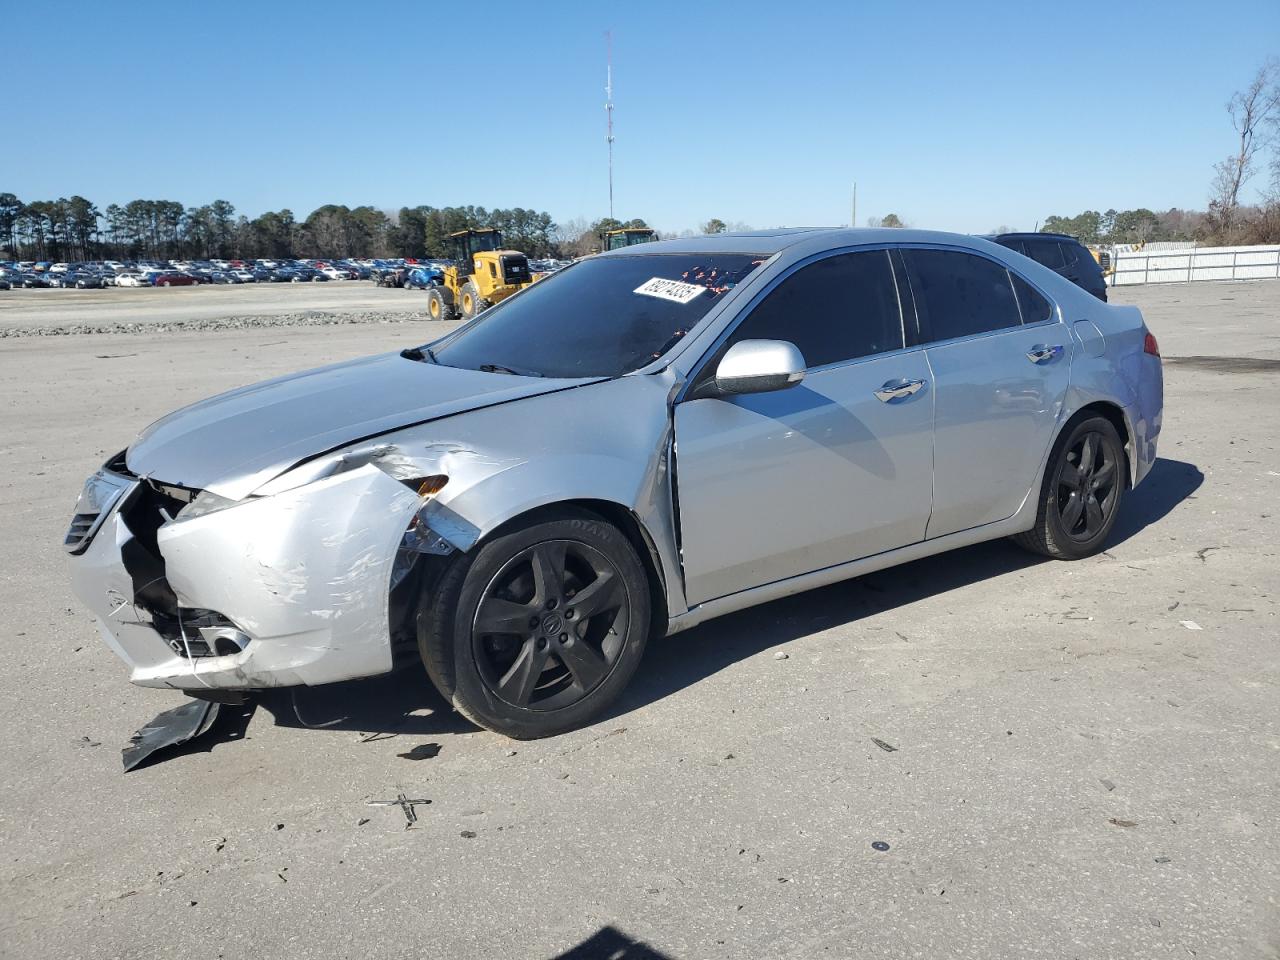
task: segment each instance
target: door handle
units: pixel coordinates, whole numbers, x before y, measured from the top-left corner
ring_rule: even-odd
[[[1035,344],[1026,354],[1027,359],[1034,363],[1040,364],[1048,362],[1056,358],[1062,354],[1064,348],[1060,345],[1053,345]]]
[[[881,401],[886,403],[892,400],[908,397],[918,392],[924,385],[924,381],[919,379],[898,379],[887,381],[882,387],[874,391],[875,396]]]

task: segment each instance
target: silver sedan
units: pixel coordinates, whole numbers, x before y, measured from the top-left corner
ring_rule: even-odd
[[[430,344],[239,388],[158,420],[87,482],[66,538],[75,589],[136,683],[214,697],[220,692],[361,678],[416,661],[457,709],[478,724],[519,739],[551,735],[592,721],[618,696],[636,669],[647,640],[765,601],[985,540],[1006,537],[1047,556],[1074,560],[1102,550],[1126,494],[1152,467],[1162,420],[1162,375],[1158,349],[1137,308],[1105,304],[1023,255],[980,239],[918,230],[786,230],[652,243],[583,260],[539,282]]]

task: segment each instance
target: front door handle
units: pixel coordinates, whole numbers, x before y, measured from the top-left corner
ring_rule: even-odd
[[[904,379],[900,378],[886,382],[881,388],[874,391],[876,398],[886,403],[896,399],[904,398],[912,395],[919,391],[924,385],[924,381],[919,379]]]
[[[1062,354],[1063,349],[1062,345],[1055,345],[1035,344],[1026,354],[1027,359],[1034,363],[1040,364],[1048,362],[1055,359]]]

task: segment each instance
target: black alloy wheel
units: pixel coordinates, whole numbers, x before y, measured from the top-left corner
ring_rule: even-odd
[[[1127,482],[1128,464],[1123,443],[1115,426],[1107,417],[1085,414],[1066,426],[1055,445],[1046,467],[1034,525],[1026,531],[1011,538],[1026,549],[1055,559],[1076,560],[1095,555],[1103,549],[1117,518]]]
[[[513,706],[535,710],[554,710],[575,704],[596,689],[607,677],[619,658],[630,614],[619,571],[607,557],[586,543],[557,539],[530,546],[513,557],[486,587],[477,609],[472,632],[472,652],[484,683],[498,698]]]
[[[1056,505],[1063,530],[1075,542],[1086,542],[1097,536],[1105,527],[1118,502],[1121,476],[1114,448],[1099,430],[1090,430],[1075,437],[1062,460],[1058,471]]]
[[[435,582],[425,582],[417,620],[419,648],[429,678],[455,709],[480,726],[517,739],[545,738],[595,721],[623,691],[640,662],[650,629],[651,603],[656,596],[638,550],[622,531],[591,511],[568,506],[547,507],[529,519],[514,522],[466,552],[455,553]]]

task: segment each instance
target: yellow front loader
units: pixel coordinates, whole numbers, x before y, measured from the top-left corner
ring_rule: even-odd
[[[434,320],[449,320],[459,314],[466,320],[470,320],[489,306],[506,298],[533,282],[527,256],[522,252],[502,249],[502,234],[496,229],[484,228],[459,231],[448,236],[449,254],[454,263],[443,270],[443,283],[428,290],[428,316]]]
[[[621,249],[633,245],[654,241],[658,239],[655,231],[648,228],[623,228],[606,231],[602,236],[602,250],[607,251]]]

